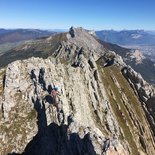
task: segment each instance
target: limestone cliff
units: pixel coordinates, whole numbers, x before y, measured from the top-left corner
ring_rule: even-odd
[[[120,56],[110,51],[106,51],[102,45],[89,33],[81,28],[71,28],[69,33],[59,34],[43,40],[30,42],[15,49],[17,55],[19,60],[13,62],[0,70],[0,130],[0,150],[1,154],[48,155],[105,155],[154,155],[155,151],[155,146],[153,134],[142,102],[139,98],[140,93],[136,93],[135,84],[128,73],[129,69],[123,61]],[[42,55],[47,54],[47,58],[36,58],[30,56],[30,51],[41,51]],[[55,102],[54,97],[51,96],[51,91],[57,86],[59,86],[59,96],[57,96],[57,102]],[[32,58],[22,60],[21,52]],[[147,94],[143,94],[145,100]],[[131,82],[134,86],[131,86]]]

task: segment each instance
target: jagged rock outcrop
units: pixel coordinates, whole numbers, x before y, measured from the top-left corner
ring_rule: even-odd
[[[1,94],[0,92],[1,100],[0,105],[1,109],[0,122],[0,152],[3,154],[23,154],[44,155],[48,154],[55,155],[84,155],[88,154],[93,155],[100,155],[104,154],[109,155],[136,155],[140,154],[153,155],[155,148],[154,140],[142,107],[136,95],[120,71],[125,65],[121,57],[113,52],[106,53],[103,46],[91,35],[86,31],[81,28],[78,29],[72,28],[69,33],[54,36],[42,41],[46,44],[51,44],[54,51],[51,52],[51,56],[45,59],[33,57],[25,60],[20,60],[13,62],[0,72],[1,77],[0,84]],[[33,48],[39,48],[37,41],[27,45],[22,45],[22,50],[29,51]],[[57,86],[59,86],[60,96],[57,97],[57,103],[52,95],[51,97],[51,91]],[[103,65],[108,59],[108,55],[114,55],[110,60],[114,59],[113,63],[104,68]],[[57,48],[53,48],[53,43],[57,44]],[[57,43],[55,37],[60,39]]]
[[[137,95],[142,103],[143,107],[149,122],[153,132],[154,132],[155,135],[155,115],[154,117],[155,105],[154,107],[155,103],[155,89],[145,81],[141,75],[136,72],[129,66],[122,68],[122,71],[124,75],[127,79]]]

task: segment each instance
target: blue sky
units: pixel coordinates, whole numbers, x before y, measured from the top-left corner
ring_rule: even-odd
[[[29,28],[52,29],[67,29],[71,26],[81,26],[88,29],[114,29],[118,30],[125,29],[136,29],[155,30],[155,0],[0,0],[0,28]]]

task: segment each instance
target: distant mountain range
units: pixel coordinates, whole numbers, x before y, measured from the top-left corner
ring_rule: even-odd
[[[96,35],[102,40],[104,41],[113,43],[121,45],[150,45],[148,46],[152,45],[155,45],[155,33],[152,31],[136,30],[124,30],[120,31],[108,30],[102,30],[100,31],[96,31]]]
[[[104,41],[109,42],[116,44],[123,45],[143,45],[148,45],[150,46],[155,45],[155,32],[153,31],[135,30],[124,30],[120,31],[110,30],[100,30],[102,31],[97,31],[95,32],[96,34],[99,38],[100,39]],[[0,44],[5,43],[9,43],[21,41],[26,40],[34,39],[42,37],[51,35],[56,33],[57,32],[61,32],[66,30],[53,29],[55,30],[49,30],[31,29],[6,29],[0,28]]]
[[[56,32],[46,30],[32,29],[0,29],[0,44],[9,43],[13,43],[15,42],[27,40],[34,39],[42,37],[51,35],[55,33]]]
[[[122,57],[126,64],[130,65],[133,68],[143,76],[146,81],[155,86],[155,78],[154,80],[155,74],[155,63],[148,57],[144,55],[141,51],[137,50],[130,49],[119,46],[115,44],[110,43],[98,40],[103,46],[104,44],[105,49],[116,52],[118,54]]]
[[[139,50],[148,58],[155,62],[155,31],[151,31],[137,30],[125,30],[121,31],[107,30],[103,30],[101,31],[96,31],[96,33],[97,37],[103,41],[108,42],[110,42],[114,44],[117,44],[126,48],[134,49],[138,49]]]
[[[13,48],[27,40],[32,40],[43,37],[47,37],[56,33],[56,32],[60,32],[57,30],[58,31],[51,30],[47,30],[31,29],[6,29],[0,28],[0,55],[4,52],[5,52]]]

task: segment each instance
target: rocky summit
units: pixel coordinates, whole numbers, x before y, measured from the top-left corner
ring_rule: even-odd
[[[0,153],[3,155],[98,155],[155,155],[155,141],[154,137],[155,131],[155,119],[154,112],[155,92],[154,88],[145,81],[140,74],[136,72],[129,66],[124,63],[121,57],[113,51],[107,51],[104,47],[92,33],[81,28],[76,28],[72,27],[68,33],[57,34],[50,37],[28,42],[16,48],[1,56],[0,68]]]

